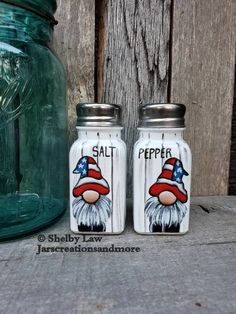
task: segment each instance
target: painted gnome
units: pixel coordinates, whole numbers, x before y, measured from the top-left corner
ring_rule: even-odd
[[[101,171],[94,158],[87,156],[83,156],[79,161],[76,166],[73,173],[81,175],[76,185],[73,189],[73,195],[75,198],[72,205],[73,211],[73,215],[77,222],[78,226],[78,230],[82,232],[106,232],[106,222],[111,214],[111,200],[105,195],[109,194],[110,190],[108,183],[103,177]]]
[[[180,232],[180,225],[186,213],[187,209],[184,203],[186,203],[188,199],[187,191],[185,189],[184,184],[182,180],[184,175],[188,176],[188,173],[184,170],[182,162],[176,158],[169,158],[165,163],[162,169],[162,172],[155,183],[149,188],[149,193],[152,197],[148,199],[145,206],[145,210],[146,214],[149,218],[150,223],[149,228],[150,232]]]

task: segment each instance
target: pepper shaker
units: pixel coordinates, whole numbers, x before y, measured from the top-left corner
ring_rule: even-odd
[[[134,228],[136,232],[143,234],[185,234],[189,229],[190,190],[191,180],[191,152],[189,146],[183,139],[183,132],[185,128],[184,118],[185,112],[185,106],[181,104],[160,104],[155,103],[143,105],[140,109],[139,116],[139,138],[134,147],[134,172],[133,176],[134,188],[133,196],[134,202]]]
[[[121,107],[114,104],[78,104],[76,109],[78,118],[77,123],[78,139],[72,146],[70,152],[70,222],[71,230],[76,233],[119,233],[123,232],[125,226],[126,196],[126,145],[121,139]]]

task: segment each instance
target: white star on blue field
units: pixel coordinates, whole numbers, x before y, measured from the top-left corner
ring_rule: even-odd
[[[179,161],[177,161],[174,167],[173,175],[172,180],[177,182],[180,183],[182,182],[183,175],[188,175],[188,174],[183,168],[183,166],[181,162]]]
[[[88,162],[87,157],[82,157],[84,158],[80,159],[75,168],[73,172],[73,173],[78,174],[80,174],[82,178],[87,176],[88,168]]]

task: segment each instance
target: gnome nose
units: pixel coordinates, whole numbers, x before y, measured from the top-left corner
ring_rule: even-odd
[[[172,192],[168,191],[164,191],[159,194],[159,200],[162,204],[167,206],[171,205],[175,203],[177,198],[176,197]]]
[[[99,199],[100,195],[98,192],[92,190],[89,190],[85,191],[82,195],[82,196],[85,202],[90,203],[88,204],[93,204]]]

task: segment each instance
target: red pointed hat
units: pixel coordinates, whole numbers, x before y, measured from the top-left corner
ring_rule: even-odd
[[[77,174],[81,174],[78,182],[74,188],[73,189],[73,197],[77,197],[81,196],[84,192],[88,190],[92,190],[97,192],[102,195],[104,195],[108,194],[110,190],[107,182],[102,176],[101,171],[93,157],[86,156],[83,156],[78,162],[73,172],[73,173]]]
[[[183,203],[187,202],[188,197],[187,192],[185,189],[182,179],[184,175],[188,175],[188,173],[184,170],[182,162],[179,159],[175,158],[169,158],[165,163],[162,169],[162,172],[155,183],[151,186],[149,190],[149,194],[152,196],[159,196],[160,193],[165,191],[169,191],[173,193],[176,197],[177,199]]]

